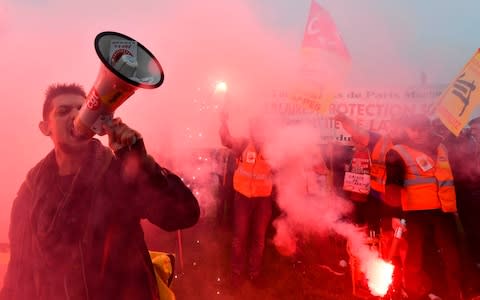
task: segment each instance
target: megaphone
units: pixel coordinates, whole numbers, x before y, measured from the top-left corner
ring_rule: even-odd
[[[123,34],[115,32],[101,32],[96,36],[94,44],[96,52],[102,63],[94,85],[89,92],[85,102],[82,106],[78,115],[74,121],[74,134],[80,138],[90,138],[96,134],[101,135],[105,135],[104,125],[109,123],[112,120],[114,111],[131,96],[138,88],[153,89],[158,87],[163,83],[164,75],[161,65],[152,53],[140,43],[133,39]]]

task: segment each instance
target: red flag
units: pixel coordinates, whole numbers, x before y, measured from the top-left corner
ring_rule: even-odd
[[[326,113],[335,96],[343,85],[350,67],[351,62],[349,54],[343,42],[338,33],[335,25],[330,15],[319,5],[314,1],[312,1],[310,11],[305,30],[299,62],[298,76],[293,81],[293,88],[291,100],[300,103],[309,109],[321,113]]]
[[[303,38],[302,48],[317,48],[322,49],[348,59],[350,58],[348,51],[342,39],[339,34],[335,24],[329,13],[313,0],[312,0],[309,15],[304,34],[304,40]]]

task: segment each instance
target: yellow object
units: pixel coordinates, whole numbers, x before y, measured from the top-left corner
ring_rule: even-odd
[[[405,145],[395,145],[392,149],[399,153],[406,165],[406,177],[401,197],[402,207],[404,211],[419,210],[425,210],[441,208],[444,212],[456,212],[456,198],[452,172],[448,160],[447,152],[444,146],[440,144],[437,150],[437,160],[436,162],[424,153],[413,149]]]
[[[471,114],[480,102],[480,88],[478,84],[480,81],[480,50],[477,50],[471,59],[467,63],[456,78],[441,95],[437,103],[436,110],[436,114],[447,128],[454,134],[458,136],[464,126],[469,122]]]
[[[173,278],[174,270],[174,255],[169,253],[152,251],[149,251],[150,255],[154,268],[155,275],[160,297],[161,300],[176,300],[175,295],[169,287]]]
[[[155,275],[160,297],[161,300],[176,300],[175,296],[173,292],[169,287],[172,281],[174,273],[174,255],[169,253],[161,252],[149,251],[149,252],[154,268]],[[9,261],[10,255],[9,250],[8,252],[0,251],[0,266],[7,266]],[[0,288],[2,285],[2,278],[4,274],[0,274]]]
[[[272,173],[271,168],[264,158],[262,154],[258,153],[252,143],[250,142],[246,149],[244,150],[240,159],[239,158],[238,166],[234,173],[233,182],[234,189],[238,192],[249,198],[254,197],[266,197],[271,196],[273,184]]]

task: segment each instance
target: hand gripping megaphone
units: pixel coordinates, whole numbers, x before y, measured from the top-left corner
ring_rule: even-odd
[[[102,63],[94,85],[89,92],[85,102],[82,106],[78,115],[74,121],[74,132],[77,137],[82,138],[89,138],[96,134],[105,135],[104,124],[108,124],[112,120],[114,111],[132,95],[139,88],[151,89],[159,87],[163,83],[164,75],[161,65],[151,52],[141,44],[135,40],[123,34],[114,32],[102,32],[96,36],[94,44],[96,52]]]

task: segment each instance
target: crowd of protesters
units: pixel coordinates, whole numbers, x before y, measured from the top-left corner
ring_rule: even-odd
[[[446,285],[445,299],[465,299],[478,293],[480,262],[479,234],[480,222],[478,215],[480,211],[480,163],[479,140],[480,118],[473,119],[457,138],[438,119],[430,120],[426,115],[410,115],[397,120],[392,120],[390,132],[383,136],[355,126],[354,122],[342,113],[335,117],[352,136],[355,145],[346,161],[346,171],[370,174],[370,188],[368,192],[358,189],[354,192],[350,191],[346,195],[355,205],[353,221],[377,232],[380,240],[387,244],[391,241],[393,231],[399,227],[405,231],[402,246],[396,254],[398,258],[397,264],[402,270],[402,292],[406,292],[409,299],[424,299],[435,294],[431,271],[426,264],[424,258],[439,253],[444,274],[443,278]],[[360,170],[352,168],[360,157],[369,162]],[[340,186],[338,191],[346,186]]]
[[[415,115],[392,120],[389,132],[383,135],[356,127],[354,121],[339,113],[335,118],[352,137],[355,146],[329,145],[332,149],[322,151],[324,164],[330,171],[331,184],[338,195],[351,201],[355,205],[350,220],[374,236],[384,245],[381,254],[385,259],[393,259],[401,274],[394,284],[398,298],[419,299],[430,299],[441,293],[442,299],[470,299],[478,294],[480,285],[480,220],[477,216],[480,211],[480,118],[473,119],[457,138],[438,120],[432,120],[424,115]],[[236,146],[230,154],[238,161],[234,165],[232,185],[235,192],[233,203],[233,236],[232,249],[238,248],[239,220],[243,220],[242,232],[246,231],[245,226],[257,226],[266,223],[258,221],[271,216],[270,208],[275,207],[275,202],[268,202],[269,212],[264,213],[255,197],[242,191],[242,186],[261,192],[268,186],[268,193],[262,196],[271,199],[273,173],[267,163],[269,158],[262,158],[261,150],[247,139],[234,144],[223,122],[221,133],[223,144],[228,147]],[[238,288],[242,268],[236,263],[240,252],[233,250],[232,267],[233,288]],[[242,250],[242,259],[255,264],[255,279],[260,275],[261,251],[255,252],[256,258]],[[426,257],[438,255],[438,264],[444,272],[444,276],[432,276],[435,271],[426,262]],[[395,232],[400,227],[404,233],[399,247],[392,255],[390,246]],[[264,245],[265,229],[256,235],[254,229],[251,243],[254,250],[256,244]],[[238,204],[241,198],[249,204],[249,211],[242,213],[243,217],[239,219]],[[242,238],[242,249],[249,247],[245,233]],[[435,287],[444,284],[444,291],[436,291]],[[248,172],[241,172],[240,168],[246,169],[245,163],[249,163]],[[256,158],[263,160],[255,170]],[[354,185],[348,176],[357,176]]]

